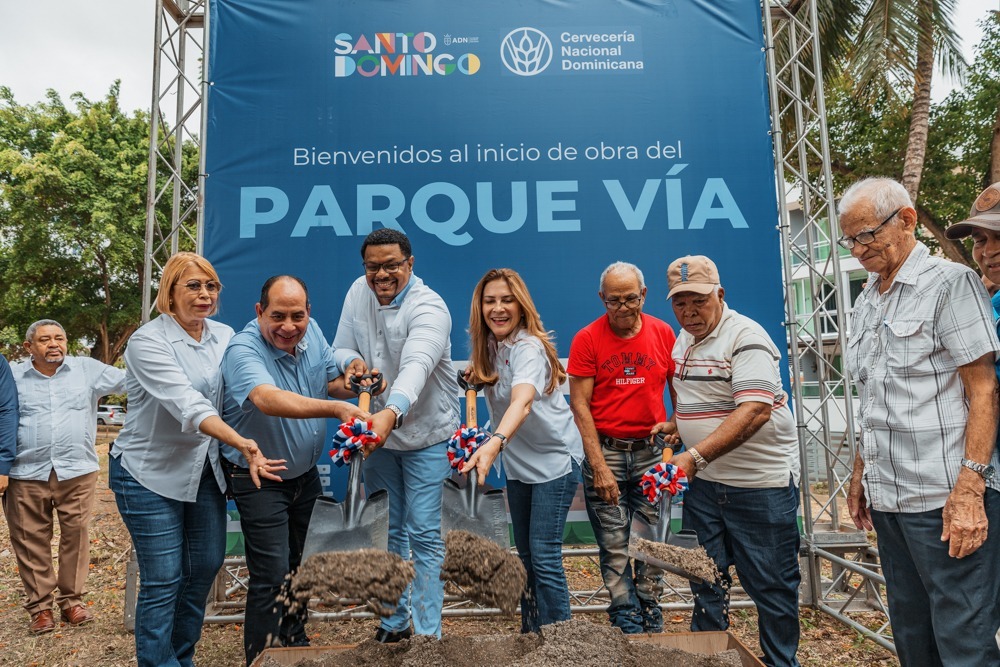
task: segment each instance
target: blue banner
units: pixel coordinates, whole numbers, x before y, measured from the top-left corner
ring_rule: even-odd
[[[524,276],[547,327],[554,330],[563,358],[576,331],[605,312],[597,296],[599,274],[617,259],[633,262],[644,271],[649,291],[645,311],[675,323],[666,296],[665,271],[670,260],[686,254],[707,254],[719,265],[729,305],[763,324],[778,344],[785,339],[776,196],[760,4],[755,0],[508,0],[338,0],[212,0],[210,14],[205,250],[226,285],[221,318],[238,329],[252,317],[262,281],[276,273],[295,273],[309,284],[313,315],[332,340],[346,289],[362,272],[359,248],[364,235],[381,226],[402,229],[412,240],[416,274],[445,298],[453,314],[453,358],[466,359],[468,317],[472,288],[488,267],[512,267]]]

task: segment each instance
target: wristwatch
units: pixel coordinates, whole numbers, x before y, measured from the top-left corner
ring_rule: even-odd
[[[696,470],[701,471],[705,470],[710,463],[696,450],[698,449],[690,448],[687,451],[690,453],[695,463]]]
[[[500,447],[499,451],[503,451],[505,449],[508,439],[505,435],[501,433],[496,432],[492,434],[492,437],[497,438],[500,443]]]
[[[990,481],[995,476],[995,468],[991,465],[985,464],[981,464],[971,460],[963,458],[961,461],[961,465],[977,473],[986,481]]]
[[[385,408],[394,413],[395,417],[395,424],[394,428],[397,429],[401,427],[403,423],[404,419],[404,415],[402,409],[397,406],[393,404],[387,404]]]

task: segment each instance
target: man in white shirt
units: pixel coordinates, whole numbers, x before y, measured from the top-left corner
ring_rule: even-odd
[[[387,488],[390,502],[389,550],[407,559],[412,551],[416,573],[411,593],[404,593],[395,613],[382,621],[375,639],[388,644],[416,634],[440,636],[444,588],[439,575],[445,552],[440,526],[443,481],[448,474],[447,441],[459,425],[457,381],[452,367],[450,348],[451,316],[443,299],[413,274],[414,259],[408,238],[401,232],[383,227],[367,235],[361,250],[365,275],[357,279],[347,293],[333,347],[338,367],[345,372],[345,380],[374,368],[382,372],[390,386],[372,401],[373,430],[381,437],[381,446],[367,457],[364,474],[367,493]]]
[[[29,631],[36,635],[54,630],[53,602],[60,607],[62,620],[73,626],[93,621],[93,616],[82,600],[89,567],[89,523],[93,507],[99,464],[95,448],[97,403],[103,395],[124,391],[125,371],[86,357],[68,357],[65,329],[54,320],[41,320],[28,327],[24,346],[31,358],[12,367],[20,404],[16,457],[10,471],[8,491],[2,500],[19,572],[28,598],[25,607],[31,616]],[[58,577],[52,559],[53,509],[58,515],[60,532]]]

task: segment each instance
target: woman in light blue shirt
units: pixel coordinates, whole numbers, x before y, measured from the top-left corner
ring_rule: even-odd
[[[225,485],[217,440],[240,451],[249,463],[250,473],[258,487],[260,477],[281,481],[275,472],[284,469],[283,462],[265,459],[254,441],[242,437],[223,422],[219,414],[222,400],[221,359],[234,330],[208,318],[217,312],[221,284],[212,264],[197,254],[183,251],[171,257],[164,268],[156,303],[160,315],[133,333],[125,353],[129,407],[124,427],[109,453],[109,483],[132,541],[139,565],[140,583],[135,618],[136,653],[139,667],[193,665],[194,647],[200,637],[208,593],[224,558],[226,526]]]
[[[466,374],[471,381],[487,383],[485,393],[494,433],[461,469],[463,473],[476,467],[481,484],[501,450],[507,482],[507,496],[516,548],[527,572],[527,584],[521,600],[522,632],[537,632],[540,626],[570,619],[569,593],[561,556],[564,528],[569,508],[580,481],[580,465],[584,456],[581,437],[574,423],[568,403],[559,388],[567,376],[522,278],[512,269],[494,269],[487,272],[475,287],[470,315],[471,365]]]

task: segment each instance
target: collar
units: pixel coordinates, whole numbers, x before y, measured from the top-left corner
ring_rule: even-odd
[[[184,342],[193,345],[200,345],[216,338],[214,328],[216,323],[210,319],[206,318],[203,325],[203,333],[201,342],[194,340],[183,328],[174,317],[168,314],[162,314],[157,318],[163,321],[163,328],[169,342],[173,343],[178,342]]]
[[[732,311],[723,300],[723,311],[719,321],[712,331],[707,334],[701,341],[693,342],[693,344],[701,344],[718,337],[719,334],[724,325],[733,315],[735,311]]]
[[[58,366],[54,374],[51,376],[46,375],[35,368],[30,357],[26,361],[26,368],[25,372],[33,372],[37,377],[49,379],[53,378],[62,373],[71,371],[71,367],[68,362],[72,358],[67,354],[64,358],[63,362]]]
[[[918,240],[894,278],[893,285],[897,283],[911,285],[915,285],[924,263],[930,255],[928,247]],[[882,280],[878,274],[872,273],[869,277],[869,287],[864,291],[866,295],[877,294]],[[894,286],[890,286],[891,291]]]
[[[250,322],[255,328],[256,333],[264,347],[270,354],[273,359],[277,360],[287,356],[296,359],[300,357],[297,355],[293,355],[278,348],[265,339],[259,327],[259,322],[255,319]],[[296,346],[296,350],[303,353],[308,349],[309,345],[308,339],[310,330],[314,319],[310,317],[305,334]]]
[[[378,305],[382,308],[399,308],[408,293],[416,281],[419,280],[414,274],[411,274],[410,278],[406,285],[394,298],[390,303],[385,306]]]
[[[505,339],[498,341],[492,332],[489,335],[491,343],[497,348],[504,347],[509,348],[513,348],[515,344],[524,339],[530,337],[530,335],[523,326],[519,326],[517,330],[513,334],[506,337]]]

